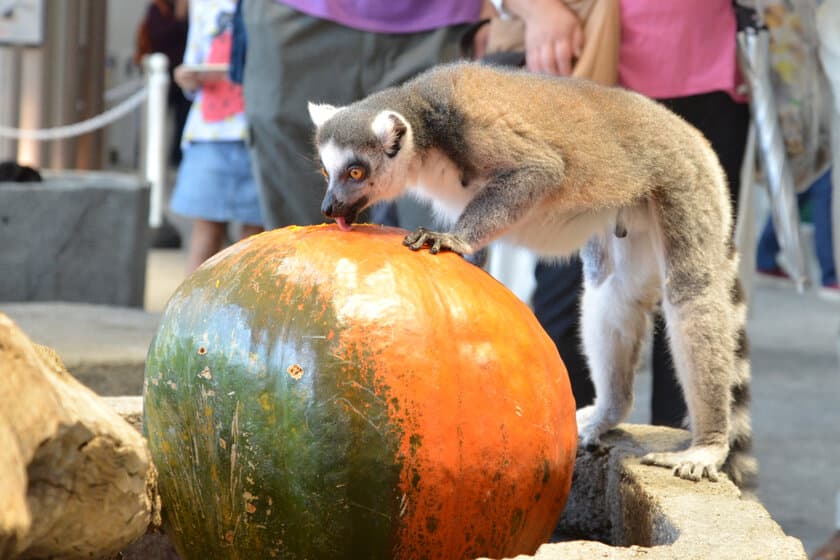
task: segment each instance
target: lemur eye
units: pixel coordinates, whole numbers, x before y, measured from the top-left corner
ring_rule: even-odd
[[[365,177],[365,171],[362,167],[358,166],[353,166],[349,168],[348,173],[349,177],[355,181],[362,181]]]
[[[323,167],[320,168],[320,173],[326,178],[328,179],[329,177],[327,170]]]

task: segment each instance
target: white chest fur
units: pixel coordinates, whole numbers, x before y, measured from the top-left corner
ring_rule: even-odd
[[[576,211],[559,211],[547,205],[536,208],[516,224],[505,237],[514,244],[523,246],[544,257],[563,257],[573,254],[583,246],[589,238],[595,235],[601,235],[611,239],[615,237],[617,210],[611,209]],[[642,203],[622,211],[622,224],[630,235],[644,235],[649,229],[649,216],[646,204]]]
[[[487,181],[473,181],[465,187],[462,183],[462,173],[453,162],[442,153],[437,150],[433,150],[423,156],[422,160],[418,159],[410,173],[408,183],[409,192],[417,198],[431,203],[438,217],[449,223],[454,223],[477,191]]]

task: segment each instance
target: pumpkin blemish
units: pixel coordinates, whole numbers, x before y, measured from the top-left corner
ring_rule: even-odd
[[[298,364],[293,364],[287,368],[287,372],[293,379],[298,380],[302,378],[304,371],[302,367]]]

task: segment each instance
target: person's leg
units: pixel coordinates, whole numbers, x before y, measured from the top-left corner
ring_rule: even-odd
[[[813,560],[840,560],[840,529],[837,529],[829,539],[829,540],[822,545],[812,556]]]
[[[229,178],[226,184],[227,188],[225,192],[225,205],[229,211],[229,221],[241,224],[240,240],[251,235],[264,231],[258,185],[255,181],[251,163],[250,152],[243,141],[226,143],[225,155]]]
[[[775,230],[772,218],[768,218],[757,245],[756,266],[757,271],[763,274],[790,280],[789,275],[778,265],[777,256],[781,249]],[[811,196],[811,190],[797,194],[797,202],[800,208]],[[833,260],[830,253],[832,246],[828,246],[828,260],[827,264],[833,275]],[[829,206],[825,211],[830,223],[830,198],[827,202]],[[815,217],[814,221],[815,229],[819,229],[825,225],[823,223],[818,227],[816,223],[821,217]],[[831,232],[829,223],[828,242],[831,243]],[[816,239],[818,244],[824,239]],[[818,258],[820,258],[820,252],[818,247]]]
[[[361,75],[364,94],[368,95],[389,87],[401,84],[438,64],[465,58],[469,54],[463,44],[464,37],[471,31],[472,25],[465,24],[446,27],[426,32],[406,34],[390,34],[370,33],[362,35],[362,60],[364,68]]]
[[[361,75],[364,95],[368,95],[389,87],[401,84],[437,64],[464,58],[469,54],[464,44],[473,29],[473,25],[455,25],[425,32],[406,34],[366,34],[363,39],[363,51],[362,56],[364,70]],[[435,225],[435,219],[430,209],[425,205],[409,197],[404,197],[392,203],[382,203],[371,210],[371,221],[388,225],[395,225],[412,231],[421,226],[429,227]]]
[[[687,414],[687,409],[682,389],[679,384],[668,340],[666,323],[661,312],[654,313],[651,364],[652,375],[651,412],[651,424],[674,427],[684,427]]]
[[[768,273],[773,273],[779,268],[776,260],[780,247],[771,218],[768,218],[757,243],[756,256],[756,268],[760,271]]]
[[[536,286],[532,299],[532,305],[537,319],[555,344],[568,371],[577,409],[592,404],[595,394],[581,340],[580,327],[580,302],[583,291],[582,265],[579,257],[565,263],[538,263],[535,269]]]
[[[182,135],[192,102],[183,95],[183,93],[178,86],[173,84],[171,87],[175,88],[172,94],[172,100],[171,105],[173,112],[173,123],[172,136],[170,150],[170,164],[174,166],[179,165],[182,159],[182,155],[181,145]]]
[[[736,102],[724,91],[673,99],[662,100],[663,104],[700,130],[710,142],[720,161],[728,181],[734,217],[737,215],[737,204],[740,188],[740,175],[749,124],[749,107],[745,104]],[[665,322],[658,312],[654,319],[654,329],[652,353],[652,372],[651,423],[655,425],[681,426],[687,415],[687,409],[681,388],[679,387],[666,333]]]
[[[833,245],[831,215],[832,201],[832,173],[830,169],[818,179],[809,189],[808,195],[812,203],[812,215],[814,230],[816,255],[818,260],[821,272],[821,284],[825,287],[837,285],[837,278],[833,252]]]
[[[186,266],[186,271],[188,275],[196,269],[206,260],[215,254],[223,248],[226,238],[226,223],[222,222],[217,222],[199,219],[193,219],[192,228]]]
[[[247,224],[242,224],[241,229],[240,240],[244,239],[253,235],[255,235],[263,232],[264,230],[263,226],[259,225]]]
[[[265,227],[269,229],[292,224],[304,225],[324,222],[319,206],[325,190],[323,179],[319,173],[312,144],[313,127],[307,111],[307,101],[325,102],[340,105],[349,103],[362,96],[359,86],[363,63],[360,58],[362,33],[325,20],[320,20],[296,11],[278,2],[259,0],[244,0],[243,13],[248,39],[248,48],[244,76],[244,91],[246,111],[249,124],[251,154],[255,177],[259,186]]]

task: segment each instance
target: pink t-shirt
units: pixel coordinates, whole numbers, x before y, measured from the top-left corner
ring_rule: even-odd
[[[736,21],[730,0],[621,0],[621,43],[619,61],[619,81],[621,85],[650,97],[659,99],[681,97],[720,90],[728,92],[734,96],[738,78],[736,62]]]

